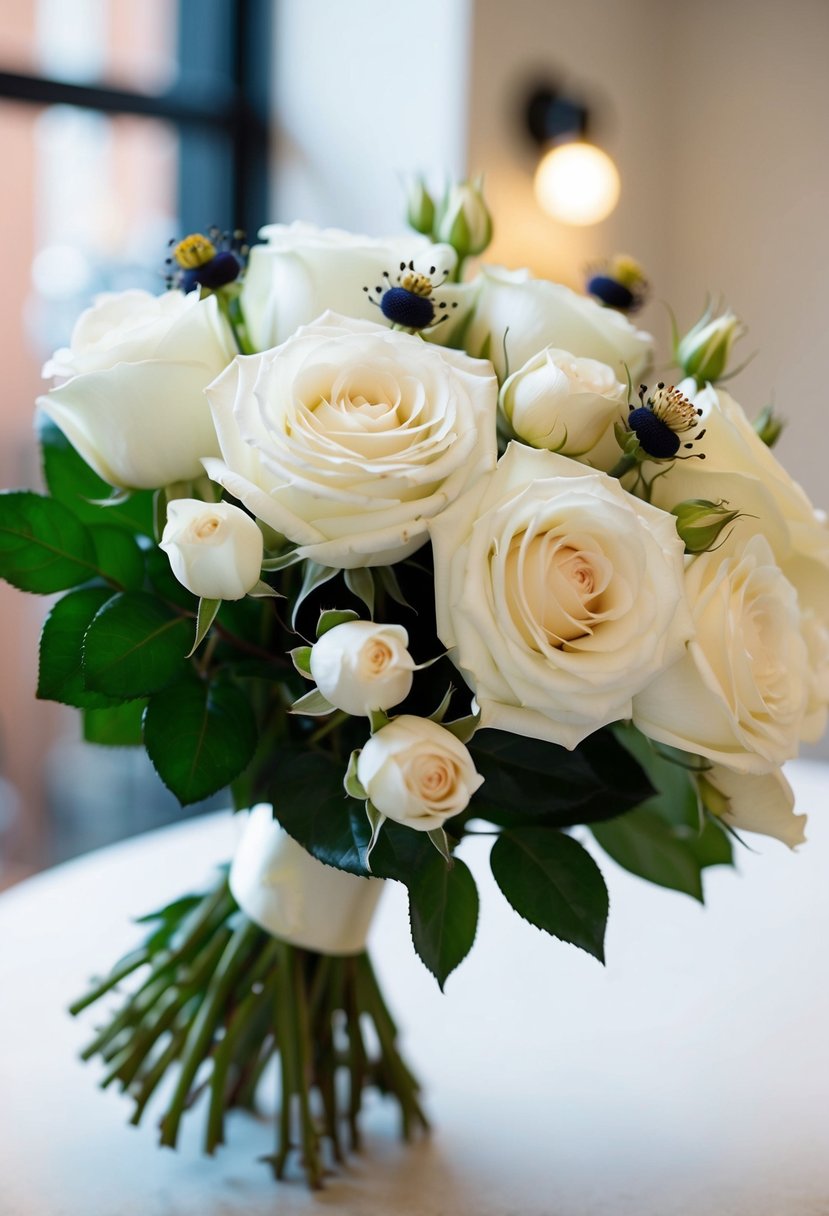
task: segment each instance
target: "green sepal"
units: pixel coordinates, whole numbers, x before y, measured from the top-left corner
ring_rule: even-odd
[[[446,833],[443,827],[438,827],[427,832],[427,836],[432,844],[444,860],[450,869],[454,864],[454,859],[449,845],[449,841]]]
[[[353,595],[364,603],[369,612],[369,616],[373,619],[375,602],[375,584],[371,569],[363,567],[344,570],[344,580],[347,588]]]
[[[324,716],[331,713],[335,708],[319,690],[315,688],[304,695],[294,702],[289,711],[292,715],[317,716]]]
[[[364,863],[367,870],[371,872],[370,858],[387,817],[376,808],[370,800],[366,799],[365,806],[366,814],[370,827],[370,837],[364,853]]]
[[[445,694],[437,708],[428,716],[428,720],[438,724],[443,724],[443,720],[448,710],[455,690],[453,685],[450,684]]]
[[[385,711],[377,709],[371,709],[368,715],[370,727],[370,731],[372,735],[383,729],[391,720]]]
[[[380,583],[386,595],[393,601],[399,605],[410,610],[417,615],[417,611],[406,597],[401,588],[394,568],[390,566],[375,567],[375,575],[379,577]]]
[[[310,666],[310,659],[312,647],[307,645],[294,648],[288,653],[296,670],[306,679],[313,679]]]
[[[284,595],[269,584],[263,580],[259,580],[246,594],[252,598],[276,598],[285,599]]]
[[[474,736],[481,721],[481,715],[479,710],[477,713],[467,715],[462,718],[447,723],[445,722],[441,723],[445,729],[451,733],[463,743],[468,744]]]
[[[295,628],[299,611],[304,601],[316,590],[336,577],[339,571],[333,568],[324,566],[311,560],[306,560],[302,585],[295,601],[292,613],[292,626]]]
[[[347,770],[344,778],[343,785],[346,792],[349,796],[361,801],[366,801],[368,796],[357,775],[357,765],[361,749],[355,749],[351,753]]]
[[[303,560],[298,550],[294,549],[286,553],[269,558],[264,559],[261,566],[262,571],[269,573],[283,570],[298,563]]]
[[[186,657],[191,658],[208,633],[221,607],[223,601],[219,599],[200,598],[198,607],[195,638],[193,645]]]
[[[343,610],[329,609],[321,612],[316,628],[316,635],[317,639],[321,638],[327,632],[341,624],[361,619],[355,610]]]

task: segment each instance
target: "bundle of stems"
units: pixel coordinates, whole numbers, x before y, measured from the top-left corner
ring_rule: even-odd
[[[257,1100],[267,1068],[275,1060],[280,1085],[275,1152],[267,1158],[277,1179],[282,1179],[292,1157],[299,1162],[312,1189],[320,1187],[328,1170],[360,1147],[359,1118],[366,1089],[372,1086],[398,1104],[403,1138],[428,1129],[417,1082],[397,1047],[397,1027],[386,1005],[367,953],[336,957],[305,950],[272,937],[243,914],[232,897],[224,870],[210,891],[183,897],[142,920],[152,926],[146,940],[69,1008],[74,1016],[111,994],[119,998],[82,1054],[85,1061],[99,1056],[107,1068],[100,1085],[118,1084],[136,1102],[131,1122],[139,1124],[153,1096],[168,1076],[175,1079],[160,1120],[160,1144],[176,1147],[183,1115],[203,1096],[206,1107],[204,1151],[212,1155],[225,1140],[225,1116],[233,1107],[257,1111]]]

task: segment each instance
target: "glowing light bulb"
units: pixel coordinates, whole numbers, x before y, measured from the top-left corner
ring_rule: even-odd
[[[573,225],[591,225],[603,220],[615,208],[620,192],[619,175],[613,160],[597,146],[584,142],[571,142],[551,148],[542,158],[535,173],[534,185],[537,201],[546,212],[561,222]]]

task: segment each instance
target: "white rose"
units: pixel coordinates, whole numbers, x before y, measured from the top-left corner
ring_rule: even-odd
[[[408,632],[400,625],[383,625],[367,621],[347,621],[330,629],[311,647],[310,670],[319,690],[334,707],[355,716],[368,715],[371,710],[387,710],[403,701],[411,689],[415,664],[407,649]]]
[[[804,636],[796,591],[780,571],[765,538],[755,535],[746,545],[702,554],[687,562],[686,593],[696,633],[681,661],[655,679],[634,699],[634,723],[648,737],[705,757],[740,772],[764,773],[796,755],[809,706],[810,696],[809,652]]]
[[[726,767],[714,765],[700,782],[706,804],[729,826],[739,831],[749,831],[775,837],[792,848],[805,841],[806,816],[794,813],[794,792],[779,768],[764,774],[737,773]],[[706,786],[713,787],[714,798],[706,791]]]
[[[268,242],[251,248],[240,300],[250,336],[256,348],[263,349],[283,343],[299,326],[311,323],[325,311],[388,325],[379,308],[369,300],[386,287],[385,271],[394,284],[402,263],[414,262],[415,269],[426,274],[434,266],[437,283],[455,269],[457,258],[451,246],[431,243],[426,237],[412,234],[378,239],[334,229],[322,229],[301,222],[288,225],[268,225],[258,234]],[[449,341],[472,307],[477,290],[470,284],[447,284],[440,289],[439,299],[446,302],[452,318],[438,326],[433,335],[440,342]]]
[[[56,351],[44,368],[44,376],[63,378],[63,382],[37,401],[90,466],[108,483],[127,489],[152,489],[202,476],[201,456],[215,455],[219,450],[204,389],[235,356],[235,345],[214,297],[200,300],[197,293],[166,292],[160,296],[138,290],[101,296],[79,317],[69,347]]]
[[[197,293],[167,292],[158,297],[144,291],[133,290],[101,296],[77,320],[69,348],[58,350],[44,368],[43,376],[64,378],[64,382],[37,400],[40,407],[53,419],[87,463],[109,484],[127,489],[156,488],[202,476],[201,458],[219,452],[215,432],[203,390],[235,356],[233,339],[213,296],[200,301]]]
[[[403,714],[375,733],[360,752],[357,762],[357,777],[376,809],[390,819],[417,830],[430,831],[441,827],[445,820],[462,812],[484,780],[476,770],[468,749],[447,729],[430,720]]]
[[[532,278],[527,270],[511,272],[495,267],[484,267],[481,274],[478,299],[473,317],[464,337],[464,347],[471,354],[491,358],[500,380],[504,379],[507,368],[513,373],[548,345],[576,355],[606,362],[621,380],[626,380],[625,367],[634,381],[641,376],[650,360],[653,342],[651,335],[635,329],[620,312],[604,307],[560,284]]]
[[[496,468],[432,524],[438,633],[473,689],[482,715],[480,724],[559,743],[569,748],[606,723],[630,716],[633,696],[679,655],[692,631],[683,599],[683,549],[671,517],[626,493],[616,481],[561,456],[512,443]]]
[[[652,489],[652,502],[666,510],[687,499],[724,500],[744,514],[736,526],[735,536],[744,541],[753,534],[762,534],[770,544],[779,565],[798,591],[802,607],[812,608],[829,624],[829,533],[824,515],[815,510],[801,486],[794,481],[756,432],[740,406],[728,392],[709,385],[697,393],[692,379],[678,386],[701,412],[699,424],[706,432],[693,449],[706,457],[677,460],[671,465],[644,464],[643,470],[648,480],[657,472]]]
[[[584,455],[596,446],[621,415],[621,407],[626,399],[626,388],[608,365],[592,359],[575,357],[566,351],[548,347],[536,355],[508,378],[501,390],[500,405],[507,420],[517,436],[534,447],[545,448],[574,458]]]
[[[393,563],[411,554],[427,540],[427,523],[496,462],[497,385],[490,364],[378,325],[328,314],[314,324],[303,328],[281,346],[260,355],[240,358],[207,390],[224,459],[204,461],[207,472],[262,521],[297,544],[301,556],[331,567],[350,568]]]
[[[193,595],[208,599],[239,600],[259,582],[263,555],[263,536],[255,522],[242,509],[226,503],[209,504],[196,499],[178,499],[170,502],[167,509],[167,520],[159,546],[166,552],[174,575]]]

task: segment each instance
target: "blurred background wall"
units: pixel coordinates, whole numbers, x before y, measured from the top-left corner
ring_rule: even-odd
[[[620,250],[635,254],[648,270],[655,292],[642,321],[658,335],[667,364],[667,302],[687,327],[711,293],[724,297],[750,327],[741,352],[760,352],[732,386],[751,415],[772,399],[790,420],[779,454],[816,501],[829,504],[823,354],[829,329],[829,130],[829,3],[822,0],[496,0],[101,0],[0,0],[0,141],[5,284],[0,344],[4,382],[0,427],[0,482],[7,487],[32,484],[37,472],[30,423],[39,365],[52,348],[67,338],[72,318],[93,292],[130,283],[158,286],[167,238],[210,223],[256,225],[259,219],[303,219],[377,233],[402,227],[401,178],[418,169],[437,187],[446,176],[483,171],[497,229],[488,258],[580,285],[585,263]],[[0,585],[0,771],[21,798],[23,813],[5,833],[0,809],[0,855],[31,866],[177,813],[134,761],[80,748],[74,716],[33,700],[38,625],[48,606]],[[623,187],[618,207],[605,222],[584,229],[560,225],[540,212],[531,188],[537,154],[523,127],[527,90],[544,79],[595,100],[598,140],[616,160]],[[31,76],[137,94],[145,113],[100,109],[71,95],[45,102],[21,97],[19,77]],[[92,819],[77,794],[80,767],[100,795]],[[250,118],[244,138],[229,115],[238,94]]]

